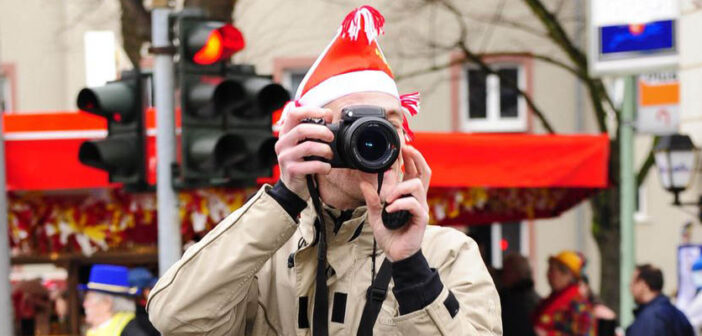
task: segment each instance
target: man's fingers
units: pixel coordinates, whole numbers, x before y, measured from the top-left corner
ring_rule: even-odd
[[[429,183],[431,179],[431,170],[428,164],[425,159],[418,150],[411,146],[407,145],[405,147],[407,151],[408,157],[414,164],[417,171],[417,175],[412,177],[419,177],[427,191],[429,187]]]
[[[414,216],[420,218],[426,217],[426,212],[420,203],[416,198],[412,197],[405,197],[396,200],[391,204],[386,207],[386,212],[391,213],[402,210],[406,210],[410,212]]]
[[[330,160],[333,158],[333,153],[331,148],[328,144],[311,141],[307,141],[295,146],[284,150],[278,154],[278,158],[279,162],[287,162],[302,161],[306,157],[315,156],[324,158]]]
[[[405,173],[406,179],[415,178],[418,174],[416,166],[413,159],[412,160],[411,152],[409,149],[409,145],[404,145],[402,148],[402,153],[405,170]]]
[[[388,196],[386,200],[389,203],[391,203],[405,195],[411,195],[418,199],[425,199],[426,192],[420,179],[414,178],[409,180],[402,182],[396,186]]]
[[[304,119],[324,119],[327,123],[331,122],[333,114],[330,109],[317,108],[309,107],[301,107],[297,108],[292,108],[286,117],[281,130],[281,134],[285,134],[291,130],[296,126]]]
[[[331,165],[325,162],[314,160],[309,161],[305,161],[293,162],[289,164],[282,168],[288,173],[294,176],[310,175],[313,174],[325,175],[329,173],[331,169]]]
[[[334,140],[334,134],[325,126],[314,124],[301,124],[288,133],[280,137],[275,146],[276,153],[280,154],[284,149],[295,146],[306,140],[320,140],[328,143]]]

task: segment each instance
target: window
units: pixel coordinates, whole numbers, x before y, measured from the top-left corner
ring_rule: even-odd
[[[502,261],[505,256],[511,253],[517,253],[526,256],[528,255],[528,233],[526,223],[518,222],[503,222],[490,225],[469,226],[468,235],[474,239],[478,245],[483,259],[486,264],[498,269],[502,268]]]
[[[298,88],[302,81],[308,69],[307,67],[304,68],[283,69],[283,73],[282,80],[281,84],[287,89],[288,89],[291,95],[292,99],[296,93]]]
[[[492,64],[493,68],[497,70],[497,74],[489,74],[474,66],[467,66],[462,73],[466,78],[462,82],[463,101],[460,122],[460,129],[465,132],[523,132],[527,131],[526,102],[519,95],[517,87],[524,90],[526,81],[523,73],[522,66],[515,64]]]
[[[14,68],[11,66],[4,65],[6,66],[0,66],[0,112],[10,112],[15,111],[16,105],[15,107],[14,100],[15,96],[13,91],[14,87]]]
[[[635,209],[634,218],[637,223],[643,223],[648,221],[649,219],[647,212],[647,208],[646,191],[645,187],[641,186],[637,190],[635,202]]]

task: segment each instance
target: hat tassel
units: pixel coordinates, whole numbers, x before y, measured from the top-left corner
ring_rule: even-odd
[[[348,37],[352,40],[357,40],[360,32],[364,32],[369,44],[379,35],[383,34],[384,17],[374,8],[370,6],[364,5],[353,11],[347,15],[342,24],[342,30],[341,37],[344,38]]]

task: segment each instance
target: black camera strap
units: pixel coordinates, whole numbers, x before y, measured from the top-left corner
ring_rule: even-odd
[[[314,304],[313,313],[313,336],[328,336],[328,310],[327,263],[327,252],[326,229],[316,176],[307,175],[308,190],[312,199],[317,218],[315,222],[315,228],[317,232],[317,242],[318,246]],[[391,264],[387,258],[383,261],[376,278],[375,269],[375,261],[377,253],[377,245],[374,237],[373,242],[371,284],[366,291],[366,300],[357,335],[362,336],[372,336],[374,326],[386,297],[391,277]],[[378,173],[378,195],[380,195],[383,179],[383,173]]]
[[[315,228],[317,232],[317,243],[318,245],[316,277],[315,282],[315,294],[313,314],[313,336],[328,336],[328,291],[326,274],[327,260],[327,248],[326,229],[316,177],[312,175],[307,175],[307,183],[309,192],[312,199],[317,218],[315,222]]]

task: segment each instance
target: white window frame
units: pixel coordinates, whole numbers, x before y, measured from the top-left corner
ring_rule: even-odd
[[[503,230],[503,224],[499,222],[491,224],[491,252],[492,267],[499,269],[503,266],[502,262],[505,255],[501,247],[501,243],[503,236],[502,234]],[[529,231],[527,221],[523,220],[519,224],[520,248],[520,254],[528,258],[529,256]]]
[[[460,108],[460,131],[465,132],[527,132],[527,104],[523,97],[518,97],[517,114],[517,118],[500,118],[500,81],[498,76],[490,73],[486,78],[486,87],[487,91],[486,104],[486,119],[473,119],[469,118],[469,109],[470,105],[468,99],[469,82],[467,76],[468,71],[477,69],[478,67],[474,65],[467,65],[462,68],[461,79],[459,85],[459,96],[461,101]],[[525,69],[523,64],[512,62],[499,62],[490,64],[494,69],[507,68],[516,68],[518,72],[518,85],[521,90],[525,91],[527,82]]]

